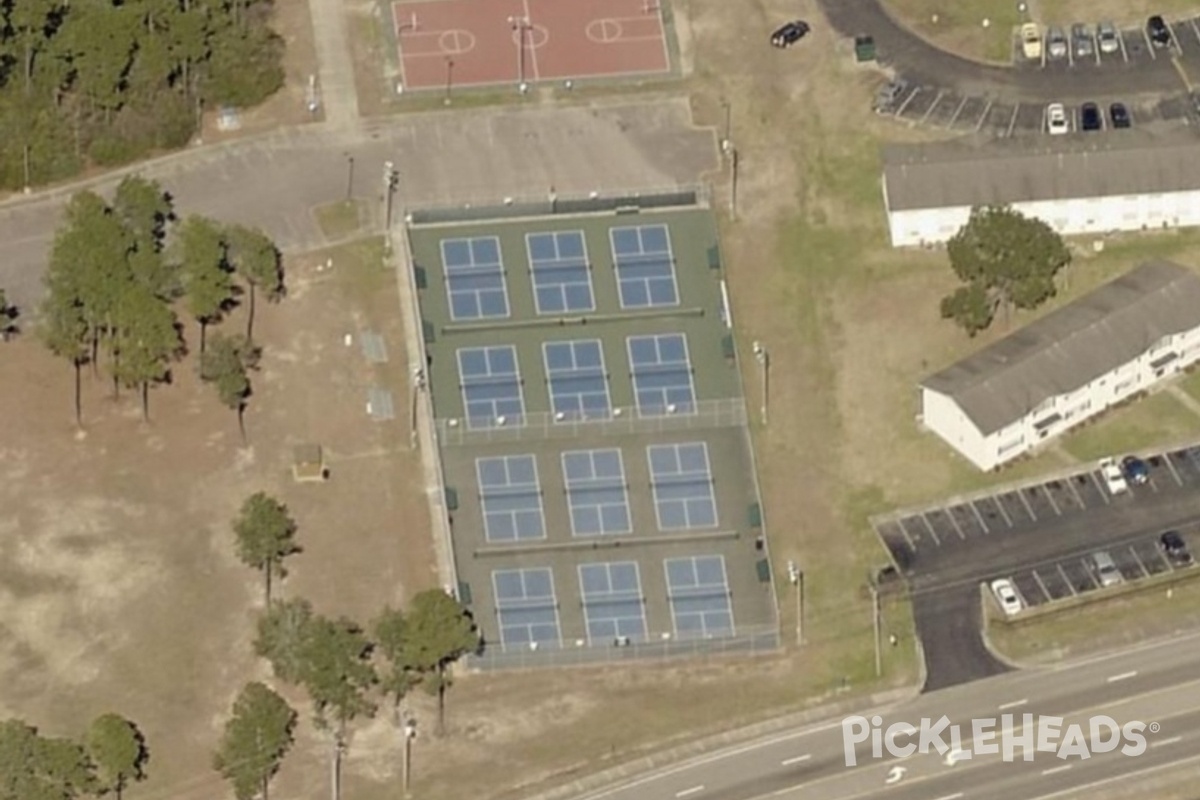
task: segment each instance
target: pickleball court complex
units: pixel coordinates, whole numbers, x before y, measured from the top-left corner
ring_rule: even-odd
[[[453,89],[557,81],[646,76],[668,73],[672,69],[667,28],[659,0],[424,0],[391,3],[403,90],[443,89],[449,94]]]

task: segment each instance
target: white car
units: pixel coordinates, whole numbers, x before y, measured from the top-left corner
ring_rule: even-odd
[[[1041,61],[1043,48],[1040,27],[1034,23],[1024,23],[1020,29],[1020,35],[1023,55],[1027,60],[1036,61]]]
[[[1070,132],[1070,123],[1068,119],[1064,105],[1060,103],[1053,103],[1048,106],[1046,111],[1047,127],[1048,132],[1052,135],[1058,135],[1065,134]]]
[[[1107,487],[1110,494],[1115,496],[1128,491],[1129,487],[1123,468],[1114,457],[1101,459],[1099,466]]]
[[[996,579],[991,584],[991,589],[999,605],[1007,616],[1012,616],[1023,610],[1024,606],[1011,581],[1007,579]]]

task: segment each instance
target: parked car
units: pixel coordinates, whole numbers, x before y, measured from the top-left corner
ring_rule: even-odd
[[[790,47],[799,41],[810,32],[811,29],[808,23],[801,20],[796,20],[787,23],[773,33],[771,39],[771,44],[778,48],[786,48]]]
[[[1126,129],[1131,127],[1132,123],[1129,112],[1125,105],[1121,103],[1114,103],[1110,105],[1109,112],[1110,120],[1112,128],[1117,129]]]
[[[1110,54],[1118,52],[1121,48],[1121,43],[1120,36],[1115,26],[1112,22],[1101,22],[1097,28],[1097,39],[1101,53],[1106,54]]]
[[[1095,47],[1092,31],[1087,24],[1077,23],[1072,26],[1071,32],[1072,44],[1074,51],[1074,55],[1076,59],[1085,59],[1094,57]]]
[[[1162,16],[1158,15],[1149,17],[1146,27],[1147,36],[1155,47],[1164,48],[1170,46],[1172,40],[1170,30]]]
[[[1128,491],[1128,485],[1121,467],[1113,457],[1105,458],[1100,461],[1100,468],[1107,487],[1110,494],[1115,496]]]
[[[1048,132],[1052,135],[1058,135],[1065,134],[1070,132],[1070,123],[1067,117],[1065,107],[1060,103],[1053,103],[1048,106],[1046,111],[1047,127]]]
[[[1109,553],[1103,551],[1092,554],[1092,565],[1095,570],[1097,579],[1101,587],[1105,588],[1123,583],[1125,579]]]
[[[1031,22],[1023,24],[1020,28],[1020,36],[1023,56],[1029,60],[1040,61],[1042,57],[1043,51],[1041,31],[1037,24]]]
[[[1150,477],[1149,468],[1146,462],[1135,456],[1131,455],[1125,457],[1121,463],[1122,472],[1127,482],[1132,485],[1143,485],[1149,482]]]
[[[1002,611],[1008,616],[1012,616],[1023,610],[1024,606],[1013,585],[1009,579],[996,579],[991,584],[991,589]]]
[[[1050,27],[1047,33],[1046,40],[1046,47],[1047,57],[1051,59],[1059,59],[1066,58],[1068,54],[1068,41],[1065,34],[1061,28],[1055,27]]]
[[[1169,560],[1177,566],[1189,566],[1193,564],[1193,558],[1189,551],[1186,543],[1180,534],[1176,531],[1168,531],[1161,535],[1159,541],[1160,547]]]
[[[1089,102],[1083,104],[1081,108],[1080,127],[1082,131],[1100,131],[1103,127],[1103,118],[1099,108],[1095,103]]]
[[[890,113],[895,110],[910,88],[910,84],[905,79],[898,79],[889,82],[881,87],[877,93],[874,103],[874,110],[878,113]]]

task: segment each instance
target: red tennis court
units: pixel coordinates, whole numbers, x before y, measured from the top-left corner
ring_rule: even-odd
[[[670,71],[666,34],[658,0],[421,0],[392,3],[404,89],[447,88],[558,80],[643,75]]]

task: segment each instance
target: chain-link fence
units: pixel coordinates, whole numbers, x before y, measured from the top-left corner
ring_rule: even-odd
[[[767,654],[780,651],[781,645],[779,630],[773,626],[745,627],[732,636],[720,637],[676,638],[668,635],[656,641],[628,642],[622,638],[595,642],[583,640],[564,642],[558,646],[510,646],[505,648],[498,644],[485,648],[482,654],[470,657],[466,664],[467,668],[480,670],[593,665],[624,662],[710,656]]]
[[[494,195],[481,202],[469,202],[407,210],[406,222],[411,225],[458,223],[529,217],[631,211],[683,207],[708,204],[708,188],[699,185],[694,186],[657,189],[615,191],[602,194],[593,192],[586,195],[561,195],[551,192],[536,196],[507,197],[498,202]]]
[[[743,426],[748,422],[745,404],[741,398],[718,399],[694,403],[694,410],[642,417],[635,408],[614,408],[608,416],[583,419],[542,412],[527,414],[521,417],[504,417],[475,423],[476,427],[471,427],[465,419],[440,419],[436,421],[439,442],[443,447],[557,439],[569,439],[587,435],[639,435],[691,430],[706,430]]]

